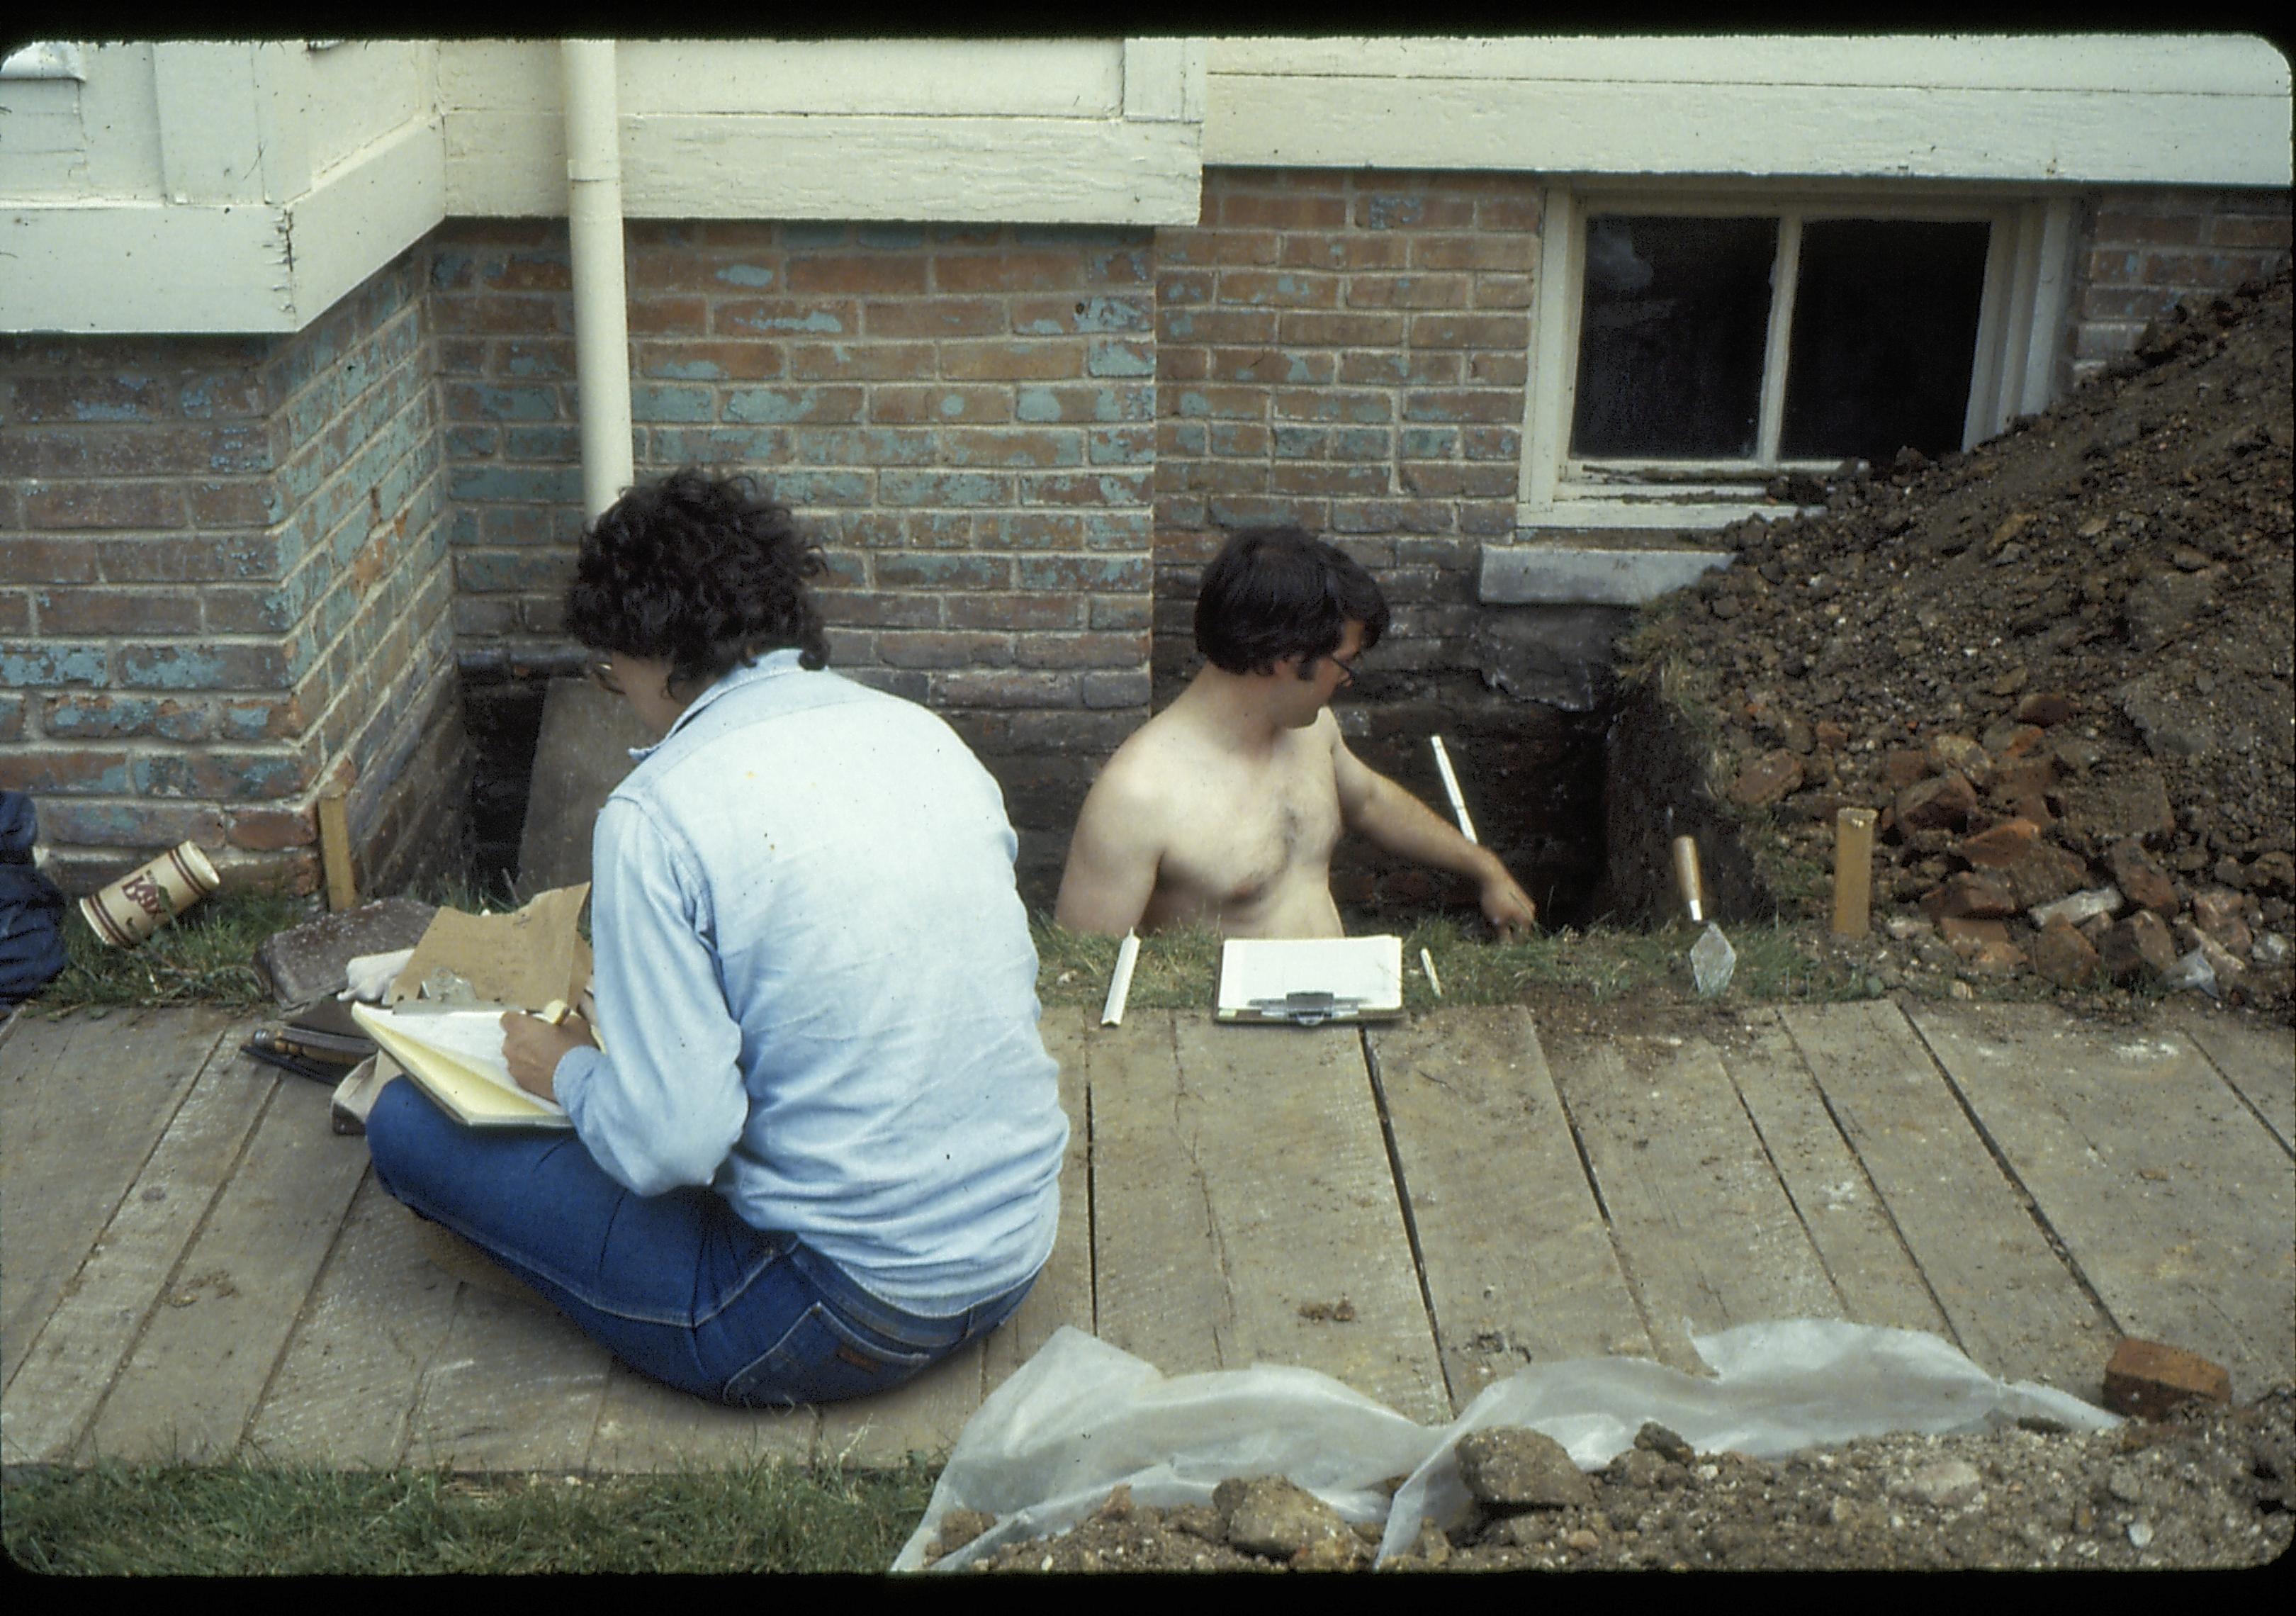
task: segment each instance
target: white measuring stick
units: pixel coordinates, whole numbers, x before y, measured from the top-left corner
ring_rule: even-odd
[[[1420,952],[1420,958],[1425,975],[1436,997],[1443,997],[1443,991],[1430,949],[1423,947]]]
[[[1126,1005],[1140,942],[1136,933],[1128,932],[1120,945],[1101,1021],[1103,1026],[1120,1025]]]
[[[1441,737],[1434,734],[1431,740],[1439,774],[1461,833],[1468,842],[1476,843],[1478,840],[1463,798],[1458,783]]]

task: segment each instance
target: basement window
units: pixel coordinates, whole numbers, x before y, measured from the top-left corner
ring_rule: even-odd
[[[1782,472],[1823,473],[1852,458],[1883,463],[1906,447],[1932,456],[1977,442],[2048,400],[2072,204],[1985,196],[1920,195],[1879,185],[1855,194],[1576,194],[1556,187],[1546,205],[1540,301],[1535,313],[1521,521],[1526,528],[1718,528],[1753,511],[1783,512],[1763,499],[1764,485]]]

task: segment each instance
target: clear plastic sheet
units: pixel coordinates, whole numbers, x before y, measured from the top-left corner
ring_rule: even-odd
[[[1816,1319],[1753,1324],[1692,1340],[1713,1378],[1694,1377],[1639,1358],[1611,1358],[1532,1365],[1487,1388],[1450,1426],[1424,1427],[1313,1370],[1270,1366],[1174,1377],[1084,1333],[1064,1327],[987,1400],[960,1435],[921,1522],[893,1563],[894,1571],[920,1571],[944,1515],[961,1507],[994,1514],[996,1525],[931,1569],[960,1570],[1005,1543],[1057,1533],[1089,1516],[1120,1483],[1141,1505],[1207,1504],[1220,1480],[1281,1473],[1355,1522],[1384,1523],[1382,1560],[1409,1549],[1425,1519],[1448,1528],[1471,1507],[1453,1454],[1459,1438],[1485,1426],[1529,1426],[1556,1439],[1582,1469],[1596,1469],[1630,1445],[1644,1421],[1664,1423],[1702,1451],[1734,1449],[1764,1457],[1890,1432],[1980,1432],[2030,1415],[2080,1431],[2112,1428],[2120,1419],[2057,1390],[1993,1378],[1943,1340],[1922,1333]]]

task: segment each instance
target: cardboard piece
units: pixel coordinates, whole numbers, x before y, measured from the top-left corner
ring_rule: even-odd
[[[1274,1022],[1313,1026],[1330,1021],[1356,1021],[1398,1019],[1403,1014],[1401,938],[1386,934],[1356,939],[1230,939],[1224,944],[1216,1019],[1222,1022]]]
[[[590,883],[543,891],[513,914],[474,915],[451,909],[439,908],[384,997],[387,1006],[417,997],[430,973],[444,967],[467,980],[478,1000],[537,1013],[554,1002],[576,1003],[589,982],[592,956],[577,926]]]

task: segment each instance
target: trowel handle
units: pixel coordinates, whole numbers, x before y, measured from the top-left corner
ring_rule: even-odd
[[[1672,848],[1677,881],[1690,919],[1693,923],[1704,921],[1704,896],[1697,848],[1694,839],[1688,834],[1674,838]]]

